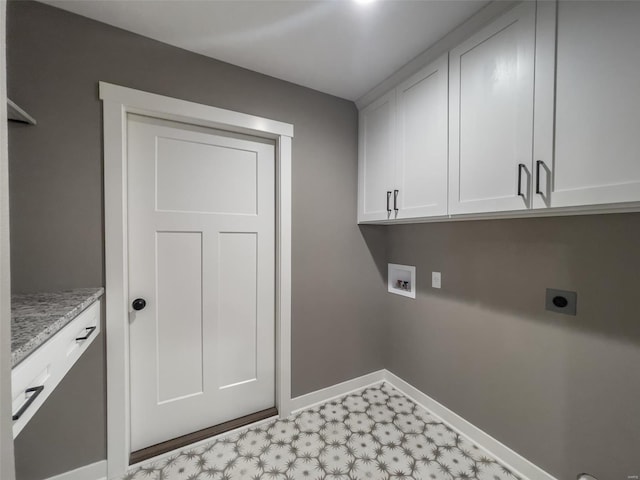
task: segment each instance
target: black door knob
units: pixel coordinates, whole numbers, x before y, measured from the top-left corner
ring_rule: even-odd
[[[138,311],[144,309],[146,305],[146,301],[142,298],[137,298],[132,302],[132,306],[134,310]]]

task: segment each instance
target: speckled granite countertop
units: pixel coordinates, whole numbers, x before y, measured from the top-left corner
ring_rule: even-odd
[[[12,367],[14,367],[66,325],[104,294],[104,288],[83,288],[64,291],[44,293],[20,294],[12,294],[11,336]]]

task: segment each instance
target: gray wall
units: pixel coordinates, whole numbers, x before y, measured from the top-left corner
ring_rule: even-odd
[[[602,479],[623,479],[640,473],[640,323],[638,296],[640,264],[640,214],[464,222],[388,227],[389,262],[417,265],[417,300],[390,295],[390,350],[386,367],[561,480],[574,478],[584,470]],[[578,291],[578,314],[574,317],[544,311],[544,299],[546,287]],[[431,289],[431,271],[442,271],[442,290]]]
[[[356,226],[357,112],[353,103],[200,56],[38,3],[12,0],[8,7],[8,66],[9,96],[37,119],[37,127],[12,125],[9,138],[11,197],[12,277],[15,293],[103,284],[103,237],[101,107],[96,90],[100,80],[210,105],[258,115],[294,124],[293,159],[293,218],[292,393],[297,396],[383,367],[382,348],[385,298],[377,294],[382,280],[368,248],[384,251],[383,229],[360,229]],[[35,480],[105,458],[104,346],[101,337],[15,442],[19,480]]]

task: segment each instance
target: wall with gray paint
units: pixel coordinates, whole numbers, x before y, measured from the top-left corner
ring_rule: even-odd
[[[387,368],[560,479],[575,479],[578,473],[587,471],[602,479],[625,479],[640,472],[640,322],[638,293],[640,264],[640,213],[592,216],[461,222],[388,227],[389,262],[417,265],[417,296],[416,300],[390,295],[389,354]],[[574,317],[544,311],[546,287],[578,291],[578,314]],[[431,271],[442,271],[442,290],[431,289]]]
[[[200,56],[41,4],[27,1],[8,2],[8,95],[37,119],[37,127],[11,125],[10,138],[12,273],[14,291],[21,292],[103,285],[102,126],[97,84],[100,80],[210,105],[271,118],[296,125],[293,146],[293,222],[292,390],[294,397],[383,367],[382,344],[384,298],[377,293],[383,280],[369,250],[385,251],[382,228],[359,229],[356,225],[357,112],[353,103]],[[85,356],[16,442],[19,480],[35,480],[105,458],[104,350],[101,341]]]

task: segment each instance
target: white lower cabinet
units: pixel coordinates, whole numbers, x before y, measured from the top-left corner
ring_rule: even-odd
[[[100,331],[101,319],[100,299],[90,306],[21,362],[12,369],[12,398],[13,432],[14,438],[18,435],[74,364],[98,335]]]
[[[448,63],[445,55],[425,68],[360,112],[359,191],[358,222],[387,221],[447,215],[447,113]]]
[[[555,161],[541,166],[540,191],[537,206],[570,207],[636,202],[640,201],[640,2],[562,1],[558,5],[557,61],[556,74]]]

